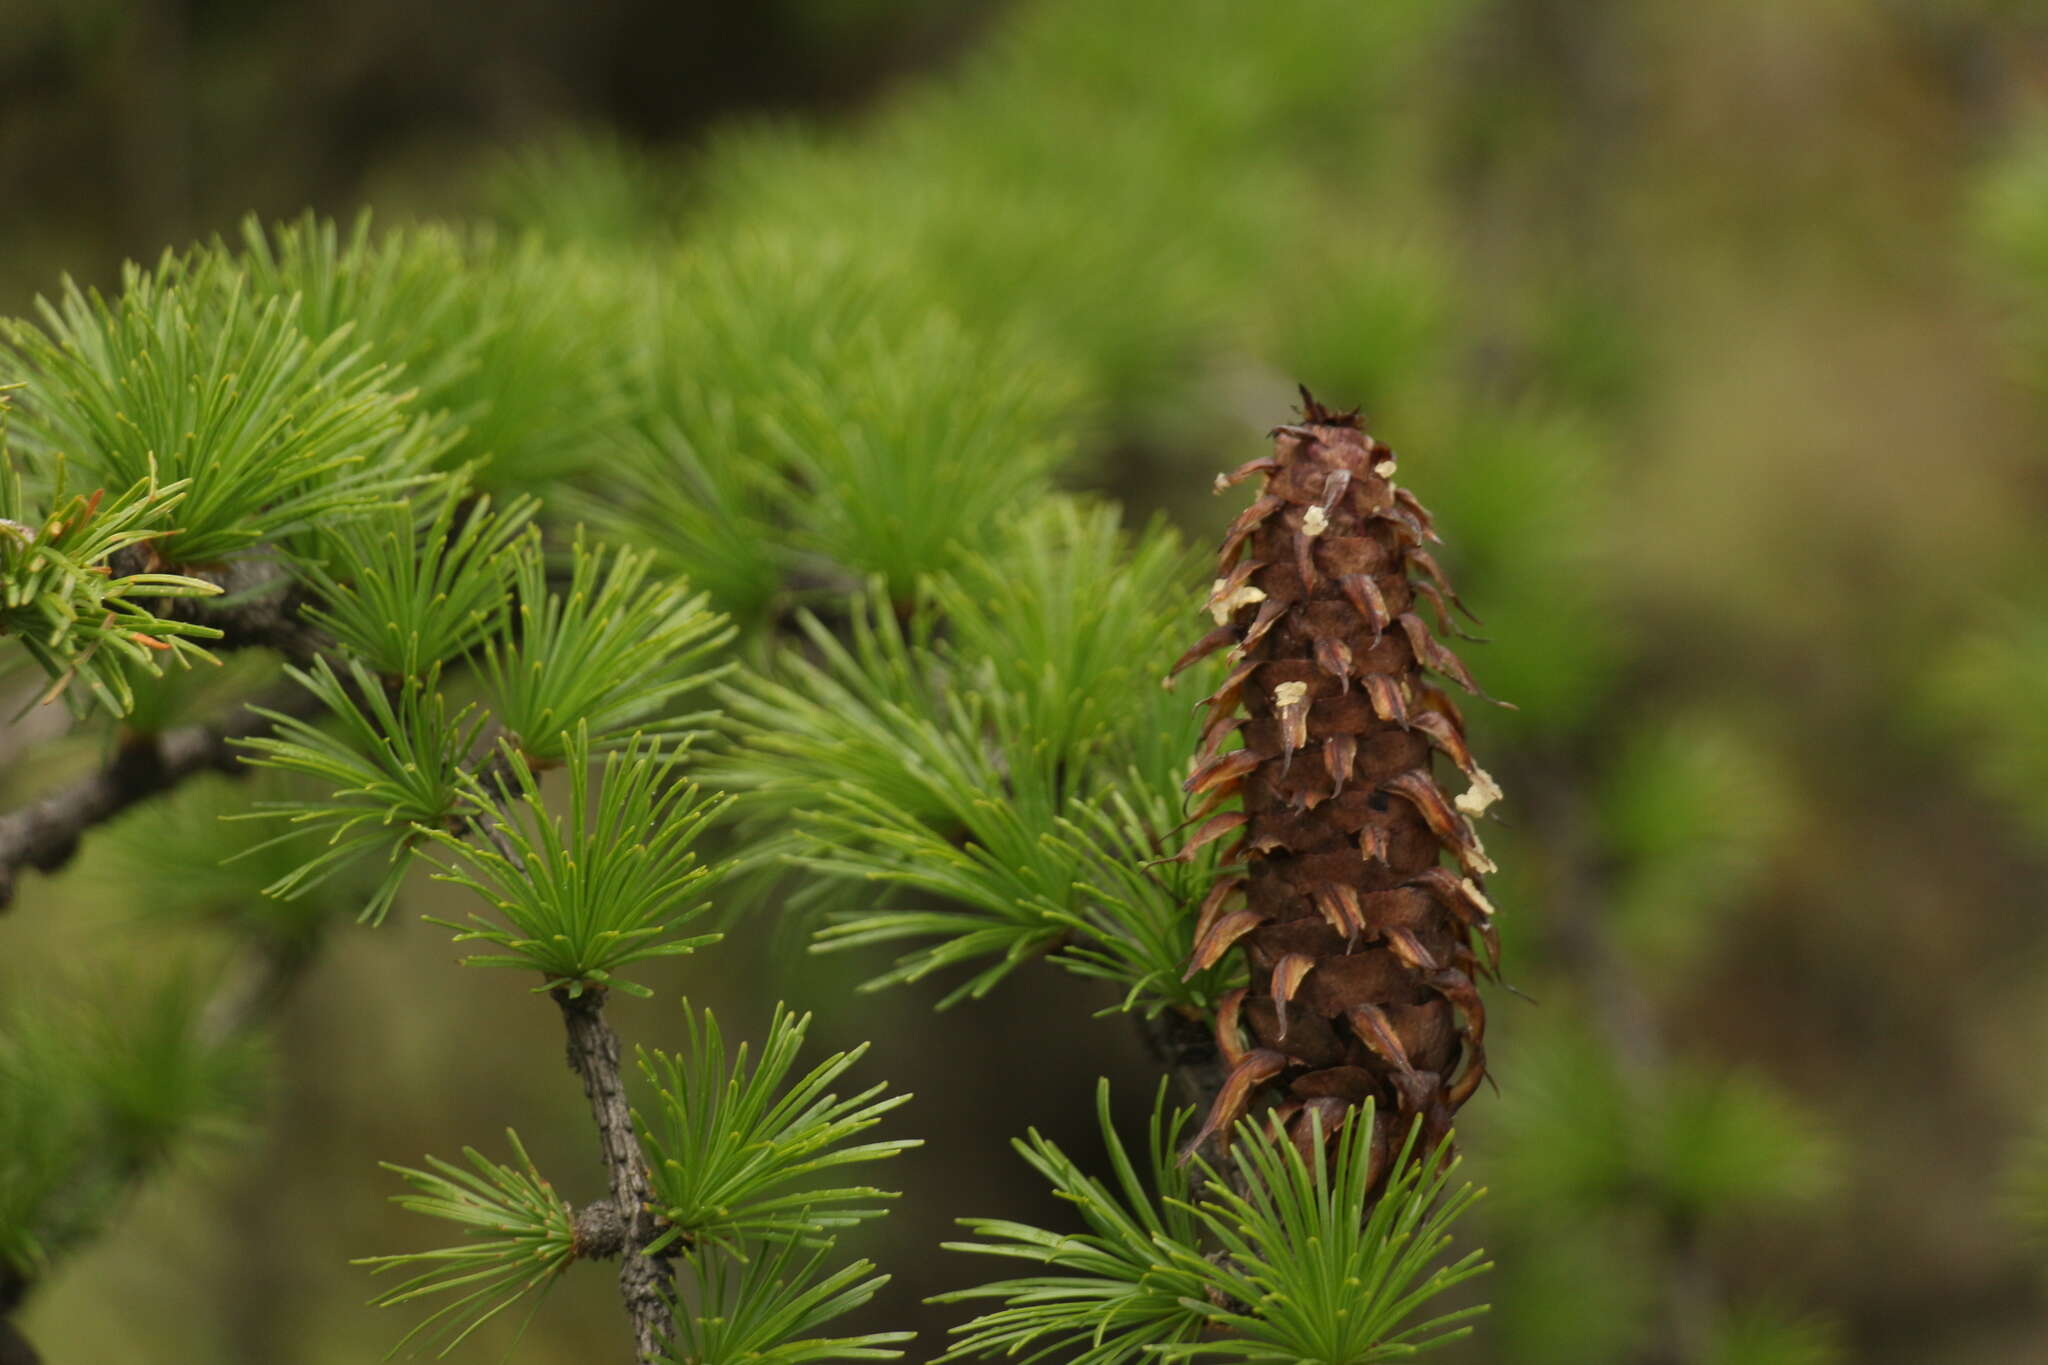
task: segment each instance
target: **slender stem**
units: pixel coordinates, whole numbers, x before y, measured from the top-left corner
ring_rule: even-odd
[[[23,866],[50,873],[70,862],[87,830],[199,773],[211,771],[238,777],[243,771],[235,741],[270,733],[271,722],[250,712],[230,720],[135,737],[123,743],[112,761],[97,772],[0,818],[0,911],[12,904],[17,873]],[[195,574],[226,589],[227,599],[166,599],[158,607],[169,618],[201,622],[224,631],[213,649],[270,648],[304,668],[333,643],[299,617],[299,592],[273,554],[249,555],[224,568]],[[289,684],[257,700],[264,708],[303,718],[317,711],[317,702],[303,688]],[[109,563],[116,573],[139,572],[152,567],[143,546],[117,553]]]
[[[213,771],[236,777],[243,771],[235,741],[268,733],[272,722],[251,712],[214,725],[197,725],[129,739],[104,768],[0,817],[0,911],[12,904],[18,872],[24,867],[51,873],[71,861],[86,831],[195,775]],[[308,714],[318,703],[303,689],[295,686],[259,700],[267,708],[293,714]]]
[[[1211,1026],[1198,1018],[1170,1008],[1151,1019],[1139,1019],[1140,1032],[1151,1054],[1170,1072],[1179,1087],[1183,1101],[1195,1107],[1197,1115],[1208,1113],[1227,1075]]]
[[[634,1328],[636,1356],[641,1365],[653,1365],[674,1329],[671,1311],[672,1269],[668,1263],[645,1252],[664,1229],[650,1205],[651,1189],[623,1087],[618,1038],[603,1015],[605,992],[592,988],[574,996],[560,986],[551,993],[561,1011],[567,1032],[567,1060],[582,1082],[597,1127],[618,1220],[624,1230],[620,1274],[621,1295]]]
[[[151,606],[162,617],[208,625],[223,632],[219,639],[206,642],[213,651],[269,648],[304,669],[335,644],[324,632],[300,616],[305,593],[287,567],[283,553],[273,546],[247,553],[222,566],[206,568],[157,563],[150,547],[140,546],[117,552],[108,562],[113,572],[125,574],[164,568],[214,584],[224,591],[221,597],[165,598]]]

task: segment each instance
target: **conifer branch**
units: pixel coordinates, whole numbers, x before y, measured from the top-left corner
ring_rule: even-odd
[[[550,991],[562,1013],[567,1035],[567,1061],[582,1083],[598,1132],[610,1183],[614,1216],[623,1234],[619,1247],[621,1295],[634,1327],[636,1358],[642,1365],[653,1365],[674,1329],[669,1297],[674,1293],[672,1267],[645,1251],[664,1231],[650,1206],[652,1193],[624,1089],[618,1038],[603,1014],[606,991],[590,988],[574,994],[565,986]],[[585,1211],[577,1220],[579,1240],[587,1221],[593,1232],[606,1225],[602,1216]]]
[[[591,745],[588,724],[560,740],[577,781],[568,830],[547,820],[532,765],[508,743],[467,771],[471,810],[459,819],[462,830],[495,850],[488,853],[439,828],[430,832],[442,844],[462,851],[470,871],[445,874],[493,901],[514,927],[509,932],[478,916],[471,927],[455,924],[459,938],[482,938],[506,950],[502,956],[468,959],[477,964],[542,968],[545,987],[563,1013],[568,1065],[582,1083],[598,1134],[611,1197],[573,1214],[573,1255],[584,1258],[620,1257],[620,1292],[634,1329],[636,1361],[655,1365],[675,1331],[672,1257],[688,1244],[654,1209],[654,1191],[624,1087],[619,1039],[602,1013],[612,985],[645,994],[645,988],[613,977],[607,969],[641,957],[691,951],[717,935],[659,939],[705,907],[680,903],[684,893],[707,877],[686,847],[716,805],[694,801],[694,790],[658,798],[651,792],[659,753],[635,739],[605,759],[601,790],[591,791]],[[596,878],[637,915],[667,914],[659,923],[615,924],[595,936],[562,932],[572,926],[592,929],[589,873],[611,859],[638,872],[626,882]],[[632,841],[649,828],[661,830],[645,845]],[[534,816],[530,824],[515,813],[524,805]]]
[[[620,1258],[620,1292],[634,1330],[636,1362],[653,1365],[675,1328],[671,1304],[674,1276],[669,1259],[647,1251],[667,1230],[652,1208],[652,1191],[624,1087],[619,1040],[603,1013],[608,993],[603,986],[581,982],[553,986],[548,992],[560,1008],[566,1032],[566,1063],[581,1081],[598,1134],[611,1196],[574,1213],[574,1253],[581,1259]],[[471,771],[475,808],[464,820],[465,830],[491,844],[513,878],[528,872],[527,852],[508,825],[521,776],[529,796],[538,799],[531,772],[508,748],[500,748]],[[577,756],[587,761],[587,747],[578,747]]]
[[[0,817],[0,911],[11,905],[18,872],[25,867],[47,873],[65,866],[76,853],[85,832],[147,799],[168,791],[186,779],[209,771],[237,777],[244,772],[236,745],[271,730],[271,719],[247,711],[229,720],[134,737],[121,745],[113,759],[99,770]],[[294,686],[264,701],[268,709],[302,715],[312,713],[317,698]]]
[[[306,593],[281,564],[274,550],[242,555],[222,565],[202,567],[179,566],[178,573],[221,589],[219,596],[166,599],[158,610],[165,619],[186,621],[222,632],[208,644],[217,651],[268,647],[298,667],[309,667],[319,655],[332,649],[334,640],[299,615]],[[143,545],[123,550],[111,557],[108,565],[117,575],[161,571],[162,566],[152,546]]]
[[[627,1227],[621,1218],[618,1205],[609,1198],[595,1201],[574,1212],[575,1248],[578,1257],[585,1259],[610,1259],[619,1255],[626,1245]]]
[[[188,778],[212,771],[236,778],[245,773],[238,746],[271,732],[275,722],[265,711],[305,720],[320,711],[319,699],[302,687],[286,684],[231,719],[130,737],[101,770],[0,817],[0,911],[12,905],[17,873],[25,867],[48,873],[65,866],[76,853],[85,832],[145,800],[170,790]],[[207,626],[221,633],[209,643],[217,650],[270,648],[298,667],[309,667],[333,648],[330,637],[300,619],[301,591],[266,555],[254,555],[189,575],[223,590],[219,598],[164,598],[159,608],[165,619]],[[149,546],[121,549],[108,560],[110,571],[122,576],[152,571]]]
[[[1222,1088],[1229,1068],[1216,1044],[1212,1026],[1201,1018],[1171,1008],[1151,1017],[1137,1016],[1138,1029],[1148,1049],[1179,1087],[1183,1101],[1199,1113],[1209,1112]]]

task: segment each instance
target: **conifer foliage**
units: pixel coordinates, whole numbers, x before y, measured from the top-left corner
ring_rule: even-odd
[[[266,777],[228,821],[248,833],[203,894],[277,905],[233,918],[248,960],[204,998],[186,991],[158,1024],[178,1046],[95,1062],[104,1089],[49,1104],[53,1141],[32,1110],[10,1106],[5,1250],[10,1285],[24,1287],[115,1209],[121,1189],[219,1112],[261,1016],[314,956],[321,906],[383,923],[422,863],[471,900],[467,915],[435,917],[480,965],[525,972],[559,1012],[610,1194],[579,1209],[562,1200],[513,1131],[508,1165],[478,1150],[391,1168],[409,1187],[398,1203],[457,1232],[449,1244],[365,1261],[398,1280],[376,1302],[426,1312],[398,1343],[448,1353],[585,1261],[614,1260],[639,1362],[849,1361],[900,1355],[901,1331],[831,1335],[824,1324],[875,1295],[888,1277],[831,1255],[840,1231],[879,1216],[890,1192],[846,1177],[917,1142],[867,1134],[906,1097],[837,1089],[862,1049],[797,1067],[810,1018],[777,1010],[755,1060],[685,1004],[680,1049],[642,1048],[635,1078],[605,1009],[613,995],[650,995],[649,967],[717,944],[706,915],[722,887],[761,895],[785,865],[809,874],[823,948],[909,942],[886,983],[966,970],[951,999],[977,997],[1041,955],[1114,989],[1109,1004],[1167,1032],[1230,1017],[1247,990],[1238,967],[1195,941],[1197,910],[1223,868],[1207,834],[1178,859],[1157,856],[1185,816],[1183,775],[1204,723],[1161,688],[1194,562],[1164,526],[1126,533],[1111,510],[1047,490],[976,551],[934,540],[851,596],[837,625],[809,616],[737,667],[734,626],[647,552],[598,544],[529,498],[487,496],[444,413],[414,414],[353,351],[285,329],[303,295],[260,298],[270,255],[169,258],[117,299],[50,315],[53,330],[118,319],[97,348],[29,340],[12,354],[40,423],[8,508],[40,494],[61,511],[15,524],[16,634],[59,688],[81,675],[100,710],[125,722],[122,761],[9,817],[9,865],[62,866],[94,822],[209,767]],[[1442,1269],[1448,1224],[1471,1194],[1448,1194],[1442,1113],[1397,1088],[1376,1124],[1368,1093],[1348,1123],[1312,1104],[1295,1128],[1329,1135],[1329,1152],[1252,1118],[1227,1163],[1184,1165],[1167,1150],[1187,1115],[1157,1111],[1149,1183],[1122,1156],[1114,1194],[1038,1139],[1020,1149],[1107,1242],[985,1221],[967,1250],[1036,1260],[1051,1274],[958,1295],[1004,1305],[962,1326],[953,1356],[1062,1349],[1103,1300],[1131,1306],[1087,1327],[1087,1358],[1369,1361],[1454,1334],[1469,1308],[1430,1318],[1421,1306],[1479,1269],[1476,1253]],[[203,538],[174,517],[183,488],[146,479],[119,496],[63,494],[61,458],[97,439],[69,416],[137,391],[133,427],[169,431],[197,392],[235,421],[223,436],[253,488],[293,488],[304,515],[237,503],[238,481],[218,484]],[[298,361],[328,357],[328,383],[287,365],[244,394],[222,358],[253,334]],[[58,1072],[34,1030],[16,1029],[5,1061],[33,1100]],[[77,642],[82,591],[141,651]],[[232,659],[220,690],[161,678],[158,654],[188,666]],[[345,452],[305,442],[366,412],[385,415]],[[136,387],[170,333],[191,373]],[[739,793],[732,839],[710,842],[730,803],[689,781],[691,770]],[[1247,1112],[1251,1090],[1240,1065],[1210,1121]],[[1444,972],[1470,965],[1425,925],[1399,940],[1445,953]],[[161,617],[127,598],[188,603]],[[701,708],[714,679],[725,716]],[[1419,1159],[1390,1179],[1392,1151]],[[154,567],[117,576],[123,555]]]
[[[964,1324],[947,1359],[1060,1356],[1083,1365],[1215,1357],[1241,1361],[1354,1365],[1409,1356],[1465,1334],[1464,1323],[1484,1309],[1470,1306],[1417,1318],[1428,1301],[1486,1269],[1478,1251],[1438,1265],[1450,1242],[1449,1225],[1477,1195],[1470,1185],[1449,1193],[1452,1162],[1443,1147],[1425,1155],[1415,1148],[1416,1129],[1396,1149],[1398,1171],[1384,1183],[1371,1101],[1325,1147],[1319,1113],[1311,1113],[1309,1143],[1292,1142],[1281,1120],[1246,1124],[1225,1174],[1201,1161],[1192,1170],[1175,1152],[1189,1111],[1166,1114],[1163,1090],[1150,1127],[1150,1169],[1143,1178],[1110,1123],[1107,1085],[1098,1091],[1098,1113],[1116,1175],[1114,1189],[1088,1176],[1058,1148],[1035,1133],[1017,1149],[1082,1214],[1089,1230],[1079,1237],[989,1218],[965,1220],[986,1241],[952,1244],[956,1251],[1034,1262],[1048,1272],[956,1293],[951,1300],[1002,1299],[1006,1306]]]
[[[649,1088],[637,1109],[604,1003],[613,992],[648,996],[644,967],[718,942],[699,926],[721,866],[696,850],[724,802],[679,779],[679,763],[704,720],[684,700],[703,691],[732,630],[700,593],[650,570],[650,555],[538,524],[533,498],[494,500],[475,486],[482,457],[445,409],[419,410],[333,312],[372,302],[449,250],[437,235],[335,248],[332,229],[304,224],[131,272],[112,300],[71,290],[34,325],[16,324],[4,360],[24,420],[0,488],[1,633],[48,676],[43,700],[69,694],[83,726],[117,722],[115,759],[72,786],[59,785],[0,823],[6,869],[63,867],[93,825],[207,770],[265,773],[248,799],[215,804],[234,829],[187,899],[197,909],[231,902],[244,960],[125,1010],[51,1029],[24,1012],[0,1036],[7,1097],[0,1111],[0,1263],[9,1311],[57,1258],[92,1235],[139,1177],[246,1106],[256,1025],[314,956],[323,913],[382,922],[423,856],[478,906],[446,927],[487,949],[465,961],[528,972],[562,1016],[572,1066],[587,1098],[610,1194],[579,1210],[562,1201],[512,1133],[513,1166],[478,1153],[394,1169],[411,1188],[398,1202],[461,1233],[451,1246],[370,1259],[406,1277],[378,1302],[431,1310],[400,1342],[449,1350],[581,1261],[615,1259],[638,1361],[668,1360],[684,1341],[718,1343],[706,1360],[874,1358],[902,1334],[819,1337],[818,1328],[886,1283],[867,1262],[837,1263],[830,1232],[878,1212],[868,1185],[820,1185],[820,1173],[896,1155],[911,1139],[849,1142],[898,1103],[877,1084],[844,1101],[828,1091],[855,1055],[796,1072],[806,1021],[776,1014],[760,1066],[728,1065],[717,1025],[686,1010],[691,1050],[641,1055]],[[489,338],[458,332],[444,353],[425,342],[409,356],[445,379]],[[679,1265],[730,1320],[679,1327]],[[130,850],[153,877],[165,860]]]
[[[1459,6],[1388,3],[1337,29],[1238,4],[1025,5],[1011,41],[844,144],[766,133],[719,141],[699,165],[687,237],[667,217],[607,223],[601,242],[449,227],[260,226],[133,270],[108,299],[77,289],[10,333],[0,364],[17,415],[0,516],[0,647],[79,712],[0,824],[0,897],[24,870],[160,887],[139,913],[225,936],[227,968],[141,1012],[85,1008],[145,1041],[79,1067],[75,1044],[31,1010],[0,1022],[0,1315],[102,1231],[168,1152],[250,1113],[251,1036],[332,934],[377,934],[423,910],[512,998],[558,1015],[596,1139],[586,1171],[558,1170],[531,1117],[450,1157],[388,1152],[399,1204],[442,1231],[367,1259],[400,1349],[484,1354],[562,1278],[613,1263],[630,1330],[576,1344],[581,1357],[699,1365],[882,1359],[1368,1361],[1408,1356],[1468,1330],[1477,1253],[1449,1125],[1487,1073],[1479,981],[1495,958],[1477,819],[1498,793],[1467,750],[1442,553],[1509,618],[1491,669],[1555,733],[1600,707],[1605,613],[1576,555],[1599,531],[1597,445],[1580,424],[1467,403],[1444,415],[1444,267],[1429,246],[1360,248],[1372,188],[1330,168],[1375,165],[1378,74],[1422,54]],[[835,1240],[872,1234],[891,1197],[873,1172],[915,1143],[860,1046],[808,1057],[812,1000],[740,1042],[704,1008],[658,1004],[671,982],[718,970],[726,937],[789,931],[943,1007],[995,1010],[1018,974],[1064,968],[1096,993],[1101,1029],[1139,1027],[1192,1106],[1157,1099],[1143,1143],[1118,1130],[1096,1085],[1108,1170],[1034,1132],[1017,1151],[1070,1215],[1053,1226],[977,1216],[945,1264],[1010,1270],[952,1295],[952,1336],[908,1347],[879,1269]],[[1426,433],[1430,495],[1459,526],[1449,548],[1355,418],[1311,403],[1238,478],[1263,481],[1215,573],[1172,527],[1077,493],[1089,452],[1217,463],[1243,434],[1209,389],[1216,361],[1257,374],[1268,421],[1292,372],[1393,408],[1385,430]],[[556,189],[535,220],[558,231],[580,205],[664,205],[675,187],[610,154],[528,178]],[[1630,1093],[1626,1124],[1686,1150],[1741,1127],[1756,1169],[1785,1148],[1764,1104],[1713,1130]],[[1612,1137],[1586,1130],[1587,1090],[1555,1086],[1555,1140],[1498,1167],[1527,1176]],[[1519,1295],[1557,1259],[1548,1209],[1520,1207]],[[648,992],[646,1038],[627,1048],[611,1002]],[[1209,638],[1183,657],[1199,587],[1215,577]],[[1643,1159],[1638,1184],[1679,1183],[1687,1169]],[[1570,620],[1573,648],[1546,651],[1550,619]],[[1700,1180],[1688,1216],[1737,1186]],[[558,1073],[555,1052],[494,1063]],[[1080,1102],[1104,1064],[1060,1079]]]

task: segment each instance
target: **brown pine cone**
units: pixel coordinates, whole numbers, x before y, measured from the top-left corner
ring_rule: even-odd
[[[1382,1117],[1374,1142],[1379,1172],[1419,1116],[1422,1142],[1433,1148],[1484,1076],[1484,1011],[1474,979],[1498,973],[1498,949],[1482,878],[1492,867],[1471,824],[1501,793],[1467,750],[1459,708],[1427,676],[1437,673],[1476,693],[1471,677],[1419,613],[1426,600],[1443,632],[1459,602],[1424,545],[1437,539],[1422,504],[1394,483],[1394,454],[1363,431],[1356,413],[1330,413],[1304,391],[1303,422],[1274,430],[1274,453],[1217,479],[1218,492],[1257,474],[1265,486],[1224,538],[1209,608],[1218,626],[1175,665],[1175,672],[1224,647],[1233,667],[1215,695],[1188,791],[1201,800],[1183,857],[1216,838],[1234,837],[1219,880],[1201,907],[1190,974],[1241,948],[1251,984],[1223,998],[1215,1031],[1229,1074],[1190,1151],[1217,1137],[1268,1094],[1306,1155],[1315,1115],[1327,1141],[1368,1098]],[[1432,769],[1439,751],[1462,773],[1468,788],[1453,800],[1438,785]]]

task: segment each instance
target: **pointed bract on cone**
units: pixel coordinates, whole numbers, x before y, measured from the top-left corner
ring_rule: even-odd
[[[1460,711],[1428,674],[1476,691],[1467,671],[1420,615],[1420,596],[1447,629],[1444,602],[1458,603],[1424,544],[1436,539],[1429,515],[1408,491],[1394,486],[1394,454],[1362,430],[1357,414],[1328,412],[1304,391],[1303,422],[1275,429],[1274,453],[1217,479],[1217,491],[1262,474],[1262,493],[1228,530],[1207,610],[1220,625],[1176,667],[1228,646],[1231,671],[1209,705],[1208,735],[1241,732],[1243,748],[1221,753],[1208,744],[1185,788],[1211,810],[1235,795],[1243,812],[1216,816],[1194,833],[1194,842],[1234,835],[1190,961],[1199,967],[1241,950],[1250,982],[1218,1019],[1218,1047],[1232,1069],[1193,1146],[1226,1132],[1262,1095],[1274,1100],[1298,1142],[1307,1143],[1318,1113],[1327,1138],[1368,1099],[1395,1122],[1380,1125],[1381,1169],[1416,1118],[1422,1119],[1423,1150],[1433,1149],[1484,1076],[1484,1011],[1473,982],[1495,970],[1496,946],[1482,876],[1493,869],[1471,824],[1501,793],[1467,750]],[[1466,787],[1455,796],[1437,782],[1438,752]]]

